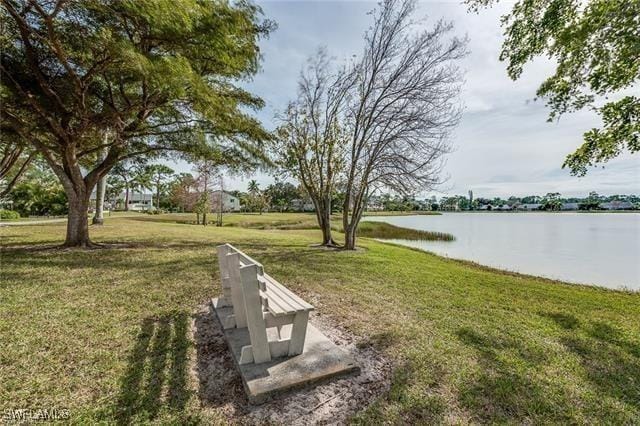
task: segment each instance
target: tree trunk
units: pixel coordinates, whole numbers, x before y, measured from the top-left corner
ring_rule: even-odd
[[[355,250],[356,246],[356,234],[357,226],[349,225],[345,230],[345,240],[344,247],[342,247],[346,250]]]
[[[96,188],[96,198],[95,211],[94,216],[92,220],[92,224],[97,225],[102,225],[104,221],[103,215],[104,203],[106,188],[106,173],[98,180]],[[102,152],[98,159],[98,163],[101,163],[106,155],[106,152]]]
[[[94,216],[92,220],[92,224],[97,225],[102,225],[104,221],[103,214],[104,203],[106,184],[106,175],[100,178],[96,187],[96,201],[95,212]]]
[[[92,224],[97,225],[102,225],[104,221],[103,214],[104,200],[105,196],[106,184],[106,172],[100,179],[99,177],[96,187],[96,194],[95,209],[94,216],[92,220]],[[106,148],[98,153],[97,163],[98,165],[103,162],[107,154]],[[106,142],[106,135],[105,140]]]
[[[78,194],[73,191],[67,191],[69,206],[66,237],[64,247],[74,247],[87,248],[93,245],[89,238],[88,217],[89,197],[86,190]]]
[[[125,211],[129,211],[129,186],[128,182],[126,183],[125,184],[125,205],[124,209]]]
[[[346,197],[343,206],[343,225],[345,236],[343,249],[348,250],[356,250],[356,238],[357,230],[362,213],[361,202],[358,201],[358,196],[353,202],[353,206],[350,200],[351,196],[351,192],[347,191]],[[351,217],[349,221],[349,213],[351,210]]]
[[[156,192],[157,199],[156,206],[157,211],[161,210],[160,209],[160,183],[158,180],[156,187],[157,194]]]
[[[338,247],[338,244],[332,239],[331,220],[331,200],[329,196],[321,200],[314,200],[312,196],[316,212],[318,224],[322,232],[322,246],[331,247]]]
[[[337,247],[337,243],[333,240],[332,236],[331,223],[331,202],[330,197],[326,197],[323,201],[322,205],[321,220],[321,225],[323,236],[323,245],[331,247]]]
[[[326,219],[321,222],[321,226],[323,238],[322,246],[332,247],[337,247],[337,243],[333,240],[331,230],[331,224],[329,219]]]

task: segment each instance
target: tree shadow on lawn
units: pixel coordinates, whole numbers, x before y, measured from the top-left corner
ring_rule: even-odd
[[[566,330],[572,330],[578,328],[580,324],[579,320],[573,315],[564,313],[554,312],[540,312],[539,314],[544,317],[546,317],[554,321],[557,325]]]
[[[558,341],[578,358],[585,372],[584,378],[593,384],[597,393],[607,395],[617,401],[627,404],[626,408],[619,404],[600,400],[575,400],[562,385],[554,384],[554,379],[535,374],[549,361],[545,348],[532,346],[530,342],[522,341],[503,335],[491,335],[469,328],[462,328],[457,331],[458,339],[478,352],[479,374],[473,384],[464,388],[460,393],[461,403],[483,422],[501,422],[505,421],[528,422],[535,420],[572,423],[585,418],[607,420],[616,423],[629,422],[640,410],[640,351],[638,346],[623,339],[620,332],[606,323],[596,322],[584,325],[572,314],[543,312],[539,315],[549,318],[566,332]],[[579,380],[583,377],[579,375],[571,380]]]
[[[25,274],[41,274],[47,274],[52,270],[83,270],[81,269],[104,271],[111,273],[115,271],[122,272],[131,270],[138,274],[142,272],[176,275],[185,270],[191,270],[195,268],[206,268],[217,263],[215,259],[215,250],[202,251],[203,244],[188,243],[164,246],[140,245],[114,248],[96,251],[92,250],[39,250],[35,251],[22,249],[4,250],[1,254],[3,269],[3,275],[8,279],[24,279]],[[176,256],[170,257],[163,256],[155,257],[153,253],[144,252],[146,248],[158,248],[161,255],[163,249],[177,250]]]
[[[171,248],[190,249],[201,249],[210,246],[212,251],[215,251],[215,246],[222,243],[213,241],[213,242],[205,240],[196,240],[157,239],[153,240],[101,240],[98,242],[94,242],[95,246],[90,248],[85,248],[65,247],[61,241],[54,243],[32,242],[15,245],[6,245],[0,246],[0,251],[4,255],[41,252],[46,253],[90,253],[96,251],[107,251],[129,250],[154,248],[159,249]]]
[[[128,424],[157,418],[162,408],[177,413],[183,413],[191,392],[187,387],[188,353],[190,342],[188,335],[189,315],[180,312],[144,319],[137,337],[135,345],[128,358],[128,366],[120,384],[120,391],[114,411],[117,424]]]
[[[527,423],[538,418],[554,422],[562,422],[571,421],[571,417],[567,417],[565,410],[560,409],[567,403],[566,396],[561,392],[550,395],[547,388],[531,373],[545,363],[547,356],[542,347],[526,346],[518,340],[509,336],[484,334],[469,327],[462,327],[457,333],[459,339],[465,344],[475,349],[478,354],[477,360],[480,368],[475,380],[461,386],[459,398],[461,405],[471,412],[474,418],[484,423],[505,422]]]
[[[594,320],[586,330],[587,336],[576,334],[566,335],[561,340],[562,344],[569,350],[578,356],[588,379],[596,386],[600,393],[608,395],[612,398],[623,402],[633,407],[640,414],[640,346],[624,339],[619,330],[606,323]]]

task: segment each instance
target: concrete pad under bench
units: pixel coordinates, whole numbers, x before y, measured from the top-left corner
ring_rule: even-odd
[[[308,384],[339,375],[351,373],[359,373],[360,369],[353,358],[345,351],[333,343],[309,322],[307,329],[303,353],[299,355],[274,359],[268,362],[256,364],[252,363],[240,365],[239,362],[242,346],[251,345],[248,328],[232,328],[223,330],[225,338],[234,358],[236,367],[240,373],[250,404],[261,404],[278,394],[294,388],[302,387]],[[212,307],[221,325],[223,319],[232,313],[233,308],[227,306],[217,307],[217,299],[212,299]],[[285,326],[280,334],[285,336],[292,331]]]

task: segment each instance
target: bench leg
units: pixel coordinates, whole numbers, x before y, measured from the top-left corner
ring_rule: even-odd
[[[231,296],[235,321],[235,326],[238,328],[242,328],[247,327],[247,322],[243,292],[240,274],[240,270],[239,255],[236,253],[230,253],[225,256],[227,263],[227,267],[229,271],[229,282],[231,289]]]
[[[271,358],[265,322],[262,310],[262,304],[259,292],[259,283],[257,277],[258,267],[252,264],[240,268],[240,275],[244,299],[246,319],[251,343],[251,350],[255,364],[270,361]]]
[[[236,327],[235,319],[234,315],[228,315],[228,316],[222,319],[222,325],[224,330],[234,328]]]
[[[304,348],[309,312],[300,312],[295,315],[292,328],[291,334],[291,338],[289,346],[289,356],[292,356],[302,354]]]
[[[227,245],[221,245],[216,247],[219,267],[219,272],[221,283],[221,288],[222,292],[221,296],[217,298],[216,307],[232,306],[229,278],[229,270],[228,265],[226,259],[229,249]]]

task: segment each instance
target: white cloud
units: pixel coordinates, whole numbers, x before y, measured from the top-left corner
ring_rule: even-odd
[[[586,111],[564,116],[559,122],[547,123],[548,111],[541,100],[534,102],[535,92],[540,83],[553,72],[553,64],[547,59],[539,59],[527,65],[521,78],[514,82],[507,76],[505,63],[498,60],[503,37],[499,17],[513,6],[512,2],[502,2],[477,14],[467,12],[466,7],[458,1],[430,1],[420,3],[419,12],[431,24],[441,17],[454,23],[457,36],[468,35],[470,53],[460,65],[467,72],[462,96],[466,107],[464,115],[452,141],[455,147],[447,162],[446,172],[451,178],[440,190],[464,195],[471,188],[478,198],[558,191],[567,195],[582,195],[593,189],[604,194],[639,192],[640,184],[640,164],[637,157],[626,155],[607,164],[604,169],[593,169],[585,179],[572,177],[560,167],[565,157],[580,145],[582,133],[599,124],[597,115]],[[367,12],[377,4],[371,1],[264,1],[259,3],[267,17],[276,21],[279,26],[277,31],[260,44],[264,56],[263,69],[247,87],[263,98],[268,106],[257,114],[268,128],[273,128],[273,114],[295,95],[297,76],[307,57],[320,46],[326,46],[334,57],[345,58],[360,51],[363,33],[371,22]],[[231,178],[228,186],[245,190],[247,179]],[[274,181],[268,175],[258,175],[256,179],[264,185]]]

